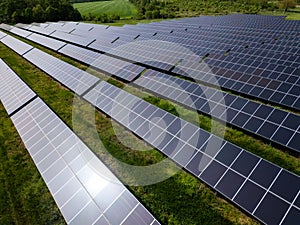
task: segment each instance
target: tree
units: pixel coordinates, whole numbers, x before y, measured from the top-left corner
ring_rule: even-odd
[[[29,22],[33,21],[33,12],[31,7],[27,7],[24,12],[24,22],[27,23],[31,23]]]
[[[63,20],[81,20],[81,16],[78,10],[73,8],[72,3],[68,0],[0,0],[0,22],[10,23],[25,22],[25,23],[36,22],[54,21]]]
[[[33,20],[37,22],[43,22],[44,20],[44,15],[45,13],[43,7],[39,4],[38,4],[32,9],[33,15]]]
[[[12,17],[12,22],[17,23],[22,21],[22,15],[20,10],[16,10],[18,11],[14,11],[11,17]]]
[[[145,15],[146,19],[152,19],[152,11],[146,11]]]
[[[282,10],[283,8],[286,13],[288,10],[288,8],[294,8],[296,7],[296,3],[295,0],[282,0],[280,4],[280,7]]]
[[[51,6],[48,6],[45,11],[45,19],[48,21],[58,21],[58,9]]]

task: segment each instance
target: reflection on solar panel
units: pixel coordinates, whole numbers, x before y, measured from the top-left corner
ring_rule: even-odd
[[[56,51],[61,48],[65,45],[66,45],[66,43],[58,40],[53,39],[48,37],[42,36],[43,35],[33,33],[33,34],[27,37],[27,39],[28,39],[39,44],[43,43],[44,46]]]
[[[155,219],[121,183],[117,179],[106,167],[88,148],[40,99],[36,99],[13,116],[12,119],[38,169],[46,183],[65,219],[67,223],[76,224],[129,224],[133,221],[137,224],[151,224]]]
[[[88,46],[90,44],[95,41],[95,39],[87,36],[88,37],[77,36],[79,35],[74,35],[59,31],[55,31],[49,36],[54,37],[63,40],[65,40],[72,43],[77,44],[84,46]]]
[[[137,65],[124,61],[109,56],[94,52],[90,50],[69,44],[66,45],[66,46],[59,50],[59,52],[71,57],[88,65],[105,73],[112,75],[127,81],[131,81],[137,77],[145,68],[141,66]]]
[[[65,219],[68,224],[113,224],[117,225],[122,224],[130,224],[143,225],[159,224],[143,205],[128,191],[112,173],[92,152],[59,118],[39,97],[28,103],[28,98],[24,97],[21,90],[29,92],[34,94],[29,87],[24,84],[16,74],[10,72],[3,75],[3,70],[8,68],[1,60],[0,65],[1,91],[0,98],[9,113],[11,110],[10,100],[14,101],[14,97],[19,100],[17,106],[24,106],[10,118],[13,122],[32,158],[56,202]],[[3,96],[2,91],[9,90]]]
[[[11,26],[3,23],[1,24],[0,25],[0,29],[7,30],[5,31],[9,31],[14,28],[12,27],[14,26]]]
[[[0,32],[0,39],[1,39],[7,35],[7,34],[1,31]]]
[[[10,30],[8,31],[17,35],[25,38],[26,37],[30,35],[31,33],[32,35],[32,32],[26,31],[26,30],[15,27],[14,27]]]
[[[48,27],[48,30],[46,26],[46,28],[41,26],[38,26],[33,24],[31,25],[34,25],[29,28],[27,28],[31,31],[42,34],[46,35],[50,35],[51,33],[55,32],[55,29],[49,29]]]
[[[16,52],[20,55],[22,55],[27,52],[34,48],[32,46],[21,41],[15,38],[8,35],[8,36],[5,37],[1,39],[1,42]]]
[[[250,132],[258,135],[295,151],[300,152],[300,145],[299,141],[300,135],[299,131],[300,123],[300,116],[278,109],[236,96],[218,90],[170,76],[162,73],[151,70],[149,70],[134,83],[154,93],[177,102],[185,106],[190,107],[211,116]]]
[[[78,95],[82,95],[86,91],[92,86],[100,80],[93,76],[88,73],[73,66],[37,49],[34,49],[23,56],[26,59],[58,81],[70,89]]]
[[[86,64],[87,65],[92,65],[98,57],[100,57],[101,54],[96,52],[91,51],[87,49],[82,48],[71,44],[68,44],[58,51],[63,54],[73,58]],[[42,45],[44,44],[42,43],[41,43]]]
[[[27,87],[19,77],[5,64],[3,60],[0,59],[0,99],[9,115],[11,114],[21,107],[22,105],[31,100],[36,96],[34,92],[28,87]]]
[[[300,177],[290,173],[277,166],[270,163],[234,145],[215,136],[140,99],[114,86],[103,81],[83,97],[84,98],[153,146],[162,152],[213,188],[266,224],[278,224],[282,221],[289,220],[289,216],[293,218],[300,215],[300,209],[290,206],[298,196],[300,189]],[[293,184],[287,186],[286,183],[289,179]],[[269,215],[276,210],[276,217]]]
[[[230,90],[236,91],[243,94],[281,105],[296,109],[300,109],[300,100],[299,96],[300,88],[300,81],[298,77],[293,83],[289,83],[274,79],[267,78],[263,76],[252,75],[244,74],[230,70],[225,69],[220,67],[210,67],[203,63],[186,61],[176,67],[173,71],[174,73],[216,86],[220,86]]]

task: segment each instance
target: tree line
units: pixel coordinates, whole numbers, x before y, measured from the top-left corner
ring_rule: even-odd
[[[72,20],[76,21],[81,20],[81,16],[78,10],[73,8],[72,3],[68,0],[0,0],[0,22],[9,23],[16,23],[20,22],[24,23],[39,22],[51,21],[68,20]]]
[[[132,3],[137,7],[139,13],[138,15],[138,19],[170,18],[177,17],[195,16],[203,14],[225,14],[234,12],[243,13],[250,13],[254,14],[259,12],[262,10],[266,10],[270,11],[277,10],[281,10],[295,7],[300,0],[281,0],[277,1],[259,0],[201,0],[203,1],[195,0],[163,0],[128,0]]]

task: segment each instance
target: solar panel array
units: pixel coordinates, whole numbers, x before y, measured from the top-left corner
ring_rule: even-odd
[[[299,197],[300,177],[295,175],[248,152],[230,143],[160,109],[116,87],[105,82],[102,82],[83,97],[88,101],[120,123],[147,142],[162,152],[170,158],[226,197],[266,224],[280,224],[281,221],[294,221],[289,224],[296,224],[294,212],[299,218],[300,214],[298,206],[292,208],[291,205],[295,199]],[[285,185],[288,181],[289,185]]]
[[[60,49],[64,46],[66,45],[66,43],[62,41],[56,40],[55,39],[46,37],[39,34],[38,34],[33,33],[26,38],[34,42],[39,43],[44,43],[44,46],[51,49],[56,51]],[[12,32],[13,34],[13,31]]]
[[[208,115],[226,122],[239,128],[255,134],[295,151],[300,152],[300,135],[299,131],[300,121],[300,117],[298,114],[292,113],[269,106],[230,94],[215,89],[177,78],[152,70],[148,70],[144,75],[133,83],[163,97],[177,102],[185,106],[190,107]]]
[[[214,89],[172,77],[156,71],[149,70],[134,83],[140,86],[146,88],[154,93],[175,101],[188,107],[192,107],[202,113],[208,114],[244,130],[255,134],[295,151],[300,151],[299,147],[300,133],[299,134],[300,118],[298,115],[294,114],[268,106],[225,93],[218,92]],[[69,44],[58,51],[73,58],[120,78],[131,81],[137,77],[145,68],[135,65],[139,69],[137,73],[129,72],[127,77],[121,76],[120,71],[125,69],[130,63],[91,51],[74,45]],[[179,90],[173,84],[179,85]],[[219,100],[225,100],[221,104]],[[43,44],[44,42],[38,42]]]
[[[131,224],[158,225],[158,222],[149,212],[120,182],[113,174],[92,152],[60,119],[40,98],[36,98],[30,101],[35,94],[31,90],[16,74],[12,72],[2,60],[0,60],[0,77],[1,81],[0,98],[8,113],[17,108],[19,109],[11,118],[25,145],[51,193],[63,216],[68,224],[97,224],[102,225],[107,224]]]
[[[67,33],[60,31],[56,31],[52,33],[51,36],[56,38],[61,39],[77,44],[85,46],[87,46],[93,42],[95,41],[95,39],[91,37],[88,36],[84,37],[77,35],[75,35]]]
[[[22,55],[28,52],[34,48],[32,46],[21,41],[11,36],[8,35],[1,39],[2,40],[0,41],[8,47],[12,49],[17,53],[20,55]]]
[[[127,26],[123,28],[105,29],[113,35],[119,33],[119,39],[108,47],[107,41],[100,46],[93,46],[94,43],[100,43],[107,38],[109,33],[104,35],[104,39],[100,36],[88,47],[103,51],[107,51],[117,56],[139,62],[149,66],[168,71],[176,65],[176,67],[172,72],[185,76],[192,77],[202,82],[220,86],[248,96],[299,110],[300,106],[299,91],[299,64],[297,60],[299,53],[299,22],[286,21],[282,19],[276,21],[269,17],[249,16],[240,15],[236,16],[224,16],[213,18],[203,17],[199,19],[190,19],[178,21],[170,21],[132,26]],[[189,49],[200,57],[211,55],[204,61],[210,66],[210,70],[203,71],[202,66],[192,54],[180,52],[180,55],[174,55],[175,49],[169,49],[153,46],[149,49],[138,40],[151,40],[168,41],[179,44]],[[140,34],[131,39],[123,38],[123,34],[126,30]],[[251,28],[242,26],[235,21],[245,21],[251,18],[254,23],[249,22]],[[128,42],[135,43],[135,48],[128,46],[119,46]],[[262,62],[261,59],[270,58],[277,59],[277,61]],[[231,51],[227,57],[222,54],[227,51]],[[76,32],[81,30],[73,26]],[[181,59],[185,60],[178,64]],[[85,32],[87,36],[90,34]]]
[[[20,107],[25,103],[31,100],[36,97],[35,93],[29,88],[25,85],[23,81],[8,67],[6,65],[2,59],[0,59],[0,98],[2,103],[5,107],[9,115],[13,113]]]
[[[223,68],[210,68],[207,70],[208,67],[203,63],[193,62],[183,62],[172,71],[175,73],[187,77],[192,78],[198,81],[218,86],[249,96],[266,101],[275,103],[279,105],[285,106],[299,110],[300,108],[300,99],[298,94],[300,89],[300,87],[297,83],[297,80],[294,84],[268,78],[252,75],[242,74],[238,72],[230,71]]]
[[[32,32],[22,29],[15,27],[14,27],[10,30],[8,31],[17,35],[25,38],[26,37],[30,35],[31,33],[32,35]]]
[[[1,31],[0,32],[0,39],[1,39],[6,36],[6,33],[5,33]]]
[[[24,58],[33,63],[42,70],[50,75],[54,78],[77,94],[81,95],[91,87],[99,81],[99,79],[93,76],[86,72],[81,70],[50,55],[36,48],[24,55]]]
[[[108,74],[116,76],[126,81],[131,81],[135,79],[145,68],[141,66],[137,65],[124,61],[105,55],[85,49],[79,47],[71,44],[66,44],[66,42],[61,41],[38,34],[34,33],[29,33],[29,35],[25,38],[39,44],[73,58],[93,67],[94,68]],[[19,35],[21,28],[13,28],[9,32]]]
[[[222,120],[227,120],[230,124],[299,152],[300,143],[299,116],[295,114],[205,86],[166,75],[163,71],[171,75],[179,75],[192,78],[212,86],[219,86],[239,94],[256,98],[295,110],[300,110],[299,67],[300,40],[299,42],[300,22],[286,21],[281,17],[273,17],[254,15],[229,15],[214,17],[204,17],[165,21],[147,24],[127,25],[122,28],[72,22],[46,23],[20,27],[70,43],[60,49],[59,52],[90,65],[97,64],[100,70],[128,81],[136,80],[135,84],[188,107],[195,106],[198,111],[208,114],[212,113]],[[81,95],[89,102],[166,155],[191,173],[265,224],[280,224],[289,225],[298,224],[300,219],[300,180],[298,176],[287,171],[230,143],[160,109],[106,82],[102,81],[91,85]],[[126,75],[118,74],[119,69],[127,65],[131,67]],[[37,59],[32,57],[31,62],[41,68]],[[135,60],[138,65],[127,63]],[[40,44],[45,45],[43,40],[37,40]],[[95,63],[99,57],[102,63]],[[110,54],[101,56],[100,52]],[[141,74],[146,67],[146,72]],[[54,67],[52,73],[56,73]],[[224,102],[221,101],[224,94]]]
[[[70,44],[66,45],[66,46],[59,50],[59,52],[73,58],[86,64],[96,69],[111,75],[113,75],[126,81],[131,81],[135,79],[145,68],[141,66],[137,65],[111,57],[107,55],[98,53]]]

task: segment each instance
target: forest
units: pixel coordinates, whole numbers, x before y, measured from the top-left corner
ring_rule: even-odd
[[[68,0],[0,0],[0,22],[9,23],[16,23],[20,22],[24,23],[39,22],[49,21],[70,20],[74,20],[76,21],[81,20],[81,16],[78,10],[74,9],[70,1]]]

